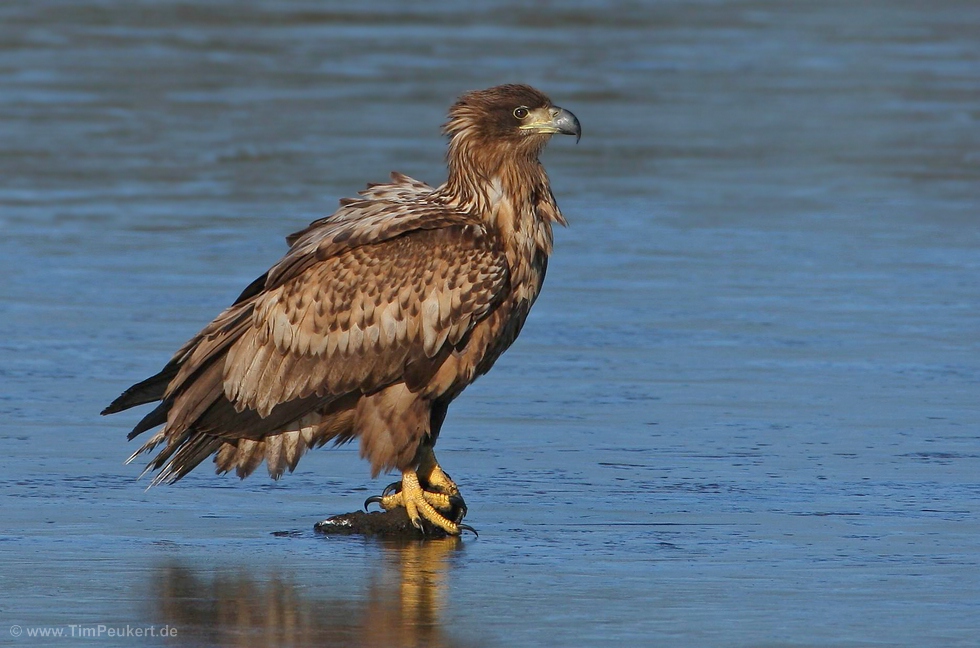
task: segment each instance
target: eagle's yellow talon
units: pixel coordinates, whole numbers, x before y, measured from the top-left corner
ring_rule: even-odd
[[[453,491],[452,495],[441,492],[434,492],[422,489],[417,471],[408,470],[403,473],[401,488],[398,492],[369,498],[365,504],[378,503],[385,511],[404,506],[409,519],[416,528],[423,530],[422,519],[451,535],[459,535],[461,531],[459,523],[466,512],[465,504],[459,494],[456,486],[439,468],[436,487]],[[449,512],[458,511],[457,519],[453,521],[441,514],[439,510]]]

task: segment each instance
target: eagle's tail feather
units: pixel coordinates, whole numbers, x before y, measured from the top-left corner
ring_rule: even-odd
[[[126,390],[101,412],[101,416],[116,413],[140,405],[161,400],[169,383],[176,376],[179,369],[179,363],[171,362],[157,374],[135,384]]]

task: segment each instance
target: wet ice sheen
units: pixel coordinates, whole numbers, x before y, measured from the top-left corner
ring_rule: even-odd
[[[9,625],[173,624],[182,643],[206,645],[364,645],[953,646],[974,645],[980,630],[978,268],[980,10],[975,3],[663,3],[617,7],[588,1],[539,9],[517,3],[411,9],[396,3],[344,6],[261,2],[190,5],[42,1],[0,7],[0,229],[0,442],[0,584],[0,636],[10,642]],[[440,458],[464,491],[480,540],[417,545],[317,537],[313,522],[355,508],[378,487],[352,449],[313,452],[282,482],[218,478],[201,469],[175,487],[144,492],[123,437],[137,415],[101,420],[96,413],[124,387],[150,373],[283,251],[282,236],[333,209],[336,200],[395,169],[435,183],[443,177],[440,125],[448,101],[463,90],[514,80],[535,83],[579,116],[587,135],[578,146],[556,140],[544,157],[571,229],[559,232],[545,290],[516,346],[455,404],[440,444]]]

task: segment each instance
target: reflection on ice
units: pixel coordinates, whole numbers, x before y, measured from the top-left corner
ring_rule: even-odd
[[[321,587],[313,586],[288,572],[252,574],[246,566],[231,570],[200,568],[172,559],[150,572],[151,613],[157,622],[177,628],[181,642],[192,641],[221,646],[357,646],[364,647],[419,646],[460,646],[459,639],[451,639],[442,619],[448,594],[446,578],[451,556],[463,545],[457,537],[442,540],[374,543],[378,563],[365,580],[364,591],[352,593],[345,583],[331,583],[331,574],[323,574]]]

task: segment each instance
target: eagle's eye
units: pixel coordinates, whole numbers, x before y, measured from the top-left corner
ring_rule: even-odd
[[[514,117],[519,120],[523,120],[528,116],[529,112],[528,107],[523,106],[516,108],[513,112]]]

